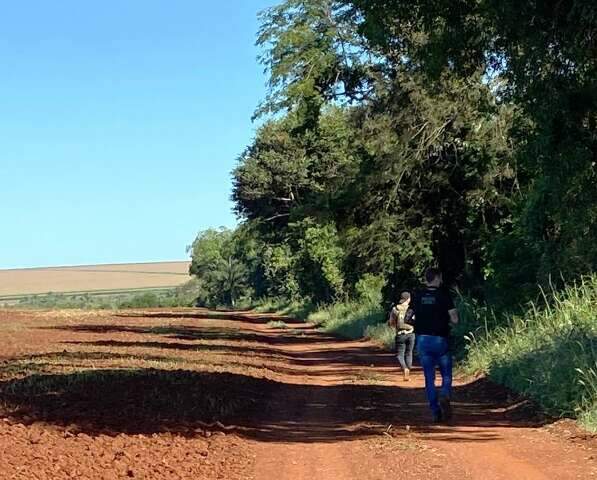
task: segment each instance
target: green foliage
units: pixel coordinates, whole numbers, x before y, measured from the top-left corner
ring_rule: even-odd
[[[355,289],[356,298],[359,302],[377,305],[381,305],[383,299],[382,296],[382,291],[385,285],[385,281],[384,276],[367,273],[355,284]]]
[[[303,146],[292,134],[295,124],[290,117],[281,120],[267,122],[259,129],[254,143],[246,149],[239,159],[239,165],[233,172],[233,197],[236,212],[248,219],[262,219],[274,225],[278,225],[288,220],[290,206],[300,201],[303,194],[311,188],[312,182],[307,173],[311,162]]]
[[[124,292],[72,294],[65,293],[59,294],[53,293],[42,295],[34,295],[26,297],[18,301],[17,306],[21,308],[66,309],[113,309],[136,308],[171,307],[187,307],[192,306],[197,298],[203,296],[203,286],[198,280],[194,279],[179,287],[167,289]]]
[[[312,218],[319,225],[333,225],[344,252],[340,269],[344,292],[353,292],[357,281],[366,273],[384,275],[389,290],[416,283],[417,273],[430,263],[440,264],[447,280],[478,294],[491,292],[495,298],[510,296],[505,291],[515,289],[521,301],[537,293],[537,286],[591,272],[596,268],[597,182],[595,167],[597,95],[593,91],[597,61],[590,52],[595,6],[587,0],[552,8],[489,0],[461,2],[456,9],[448,0],[420,0],[408,4],[373,0],[288,0],[264,12],[258,42],[265,52],[261,60],[270,74],[270,92],[260,112],[286,112],[263,125],[234,172],[234,198],[238,214],[256,224],[265,244],[284,245],[289,264],[300,266],[299,253],[305,242],[304,232],[291,227]],[[292,285],[291,294],[312,295],[312,279],[273,279],[271,291],[282,295],[284,282]]]
[[[569,2],[463,1],[457,5],[447,0],[420,0],[406,3],[375,0],[345,0],[338,3],[351,10],[359,29],[377,51],[388,58],[392,69],[423,73],[431,84],[437,86],[447,74],[452,79],[469,79],[481,72],[491,82],[493,95],[501,104],[514,106],[518,113],[502,132],[512,150],[511,155],[499,161],[514,166],[516,194],[511,197],[515,205],[514,215],[500,226],[493,242],[484,248],[490,252],[488,263],[482,268],[499,289],[518,290],[522,281],[522,298],[537,289],[536,284],[546,286],[562,277],[569,281],[594,271],[597,266],[596,220],[597,210],[597,172],[595,160],[597,145],[597,91],[595,87],[597,64],[593,41],[597,8],[595,2],[587,0]]]
[[[238,298],[242,295],[249,295],[249,271],[246,260],[237,251],[240,241],[242,230],[237,232],[222,228],[218,230],[210,229],[199,233],[196,239],[188,249],[192,259],[190,273],[196,275],[204,286],[204,297],[198,300],[208,305],[226,304],[234,307]],[[244,248],[243,252],[248,253],[248,249]]]
[[[324,111],[316,130],[300,134],[295,133],[296,115],[274,121],[259,131],[254,143],[244,154],[234,172],[234,198],[238,213],[250,221],[266,245],[264,266],[273,295],[307,295],[322,291],[317,280],[309,277],[296,278],[292,272],[322,269],[328,287],[323,287],[324,295],[314,301],[327,301],[353,289],[356,281],[366,273],[378,273],[412,281],[412,272],[420,271],[436,257],[450,279],[466,273],[473,279],[482,277],[481,266],[486,251],[485,242],[492,237],[509,211],[508,193],[512,187],[513,168],[498,162],[509,154],[503,134],[512,112],[495,104],[487,86],[447,81],[439,118],[433,108],[439,94],[426,91],[422,84],[405,77],[398,91],[362,111],[350,109],[343,113],[336,108]],[[330,244],[330,235],[335,236],[333,253],[329,248],[321,257],[316,241]]]
[[[320,325],[325,332],[349,339],[359,339],[365,336],[368,327],[378,325],[386,321],[385,313],[378,305],[372,304],[365,304],[358,302],[339,302],[320,308],[309,316],[307,321]]]
[[[296,110],[307,122],[307,126],[312,126],[316,121],[322,105],[326,102],[335,100],[341,97],[358,98],[362,96],[367,87],[368,69],[362,37],[352,28],[353,20],[341,3],[331,0],[286,0],[279,5],[265,10],[260,16],[261,24],[257,44],[265,50],[260,61],[270,73],[270,92],[266,100],[257,111],[256,115],[283,110]]]
[[[259,42],[266,50],[263,60],[271,75],[271,90],[266,104],[271,111],[285,110],[287,114],[267,121],[241,157],[233,175],[236,212],[258,230],[266,247],[265,269],[270,283],[267,290],[275,295],[306,296],[317,302],[328,302],[354,291],[357,281],[366,274],[384,275],[389,289],[414,282],[423,267],[435,261],[444,269],[446,278],[477,286],[482,280],[490,242],[509,219],[516,176],[507,135],[516,109],[499,103],[492,84],[485,83],[480,73],[466,79],[446,74],[430,85],[426,77],[372,45],[357,27],[358,16],[345,2],[289,0],[265,12]],[[338,100],[342,98],[351,100],[343,108]]]
[[[330,106],[324,112],[317,125],[317,131],[299,131],[302,126],[302,118],[294,112],[280,119],[268,121],[260,128],[254,141],[239,158],[239,164],[233,172],[233,197],[236,213],[249,220],[257,220],[256,227],[280,240],[274,229],[284,228],[295,218],[301,219],[308,216],[319,217],[320,212],[332,209],[341,202],[347,186],[351,183],[358,168],[359,159],[354,153],[353,139],[354,131],[350,122],[349,112]]]
[[[296,264],[296,260],[290,247],[287,243],[276,245],[266,245],[264,249],[262,259],[265,276],[270,286],[268,294],[277,297],[283,297],[289,299],[297,299],[300,292],[299,284],[295,274]]]
[[[561,293],[554,292],[541,309],[532,303],[522,315],[509,315],[506,324],[492,320],[488,311],[480,311],[478,315],[489,320],[468,335],[469,340],[466,370],[470,373],[487,373],[491,378],[533,398],[552,414],[580,417],[596,430],[595,415],[597,403],[597,319],[595,307],[597,303],[597,276],[591,276],[575,286],[568,287]]]
[[[299,273],[306,288],[306,292],[315,300],[330,301],[335,298],[340,298],[344,292],[344,281],[341,266],[344,254],[343,250],[339,243],[337,232],[333,224],[318,225],[307,218],[300,227],[304,230],[304,237],[299,241],[300,248]]]
[[[396,333],[395,329],[389,326],[385,323],[378,323],[380,324],[370,325],[366,327],[364,334],[365,337],[368,338],[386,350],[391,351],[395,348],[395,339]]]

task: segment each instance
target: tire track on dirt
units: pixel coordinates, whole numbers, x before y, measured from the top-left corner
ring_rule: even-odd
[[[280,339],[297,335],[296,331],[288,333],[264,329],[266,333],[275,337],[280,355],[295,358],[295,371],[301,375],[281,380],[312,386],[306,399],[290,396],[287,391],[280,391],[270,402],[278,412],[274,419],[284,418],[293,430],[309,430],[312,435],[299,442],[277,422],[278,437],[270,435],[265,443],[258,444],[254,479],[382,479],[391,474],[421,478],[502,480],[518,478],[531,480],[597,478],[597,463],[594,454],[595,441],[580,446],[548,433],[533,413],[525,411],[525,404],[498,387],[482,381],[473,387],[462,381],[457,382],[455,404],[456,419],[454,425],[429,425],[423,391],[423,378],[419,369],[415,369],[412,381],[407,384],[401,382],[397,368],[388,364],[388,355],[367,343],[332,340],[316,332],[298,333],[310,341],[294,345],[289,339],[288,346]],[[334,366],[307,361],[314,352],[326,352],[321,358],[333,359]],[[384,444],[384,428],[393,423],[392,440]],[[271,412],[260,417],[259,423],[266,426],[271,420]],[[388,395],[395,410],[388,413]],[[370,414],[364,417],[357,412],[368,409]],[[387,386],[395,390],[393,395],[387,393]],[[372,378],[370,382],[359,380],[359,373],[361,378]],[[355,375],[346,375],[352,366]]]

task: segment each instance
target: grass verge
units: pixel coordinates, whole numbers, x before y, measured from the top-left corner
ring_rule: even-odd
[[[310,315],[316,310],[316,306],[310,302],[298,300],[288,300],[280,298],[267,298],[259,300],[248,308],[260,313],[273,313],[294,318],[300,320],[307,320]]]
[[[342,302],[323,307],[315,311],[308,316],[308,321],[320,326],[326,332],[344,338],[351,339],[368,338],[388,349],[392,348],[394,341],[394,331],[385,324],[385,314],[380,306],[372,302]]]
[[[541,308],[532,303],[522,315],[500,319],[501,326],[487,327],[495,322],[495,318],[486,310],[479,311],[478,323],[484,325],[467,335],[468,342],[466,359],[463,365],[465,372],[472,374],[484,373],[493,380],[534,399],[550,414],[577,418],[590,430],[597,431],[597,275],[585,279],[578,285],[572,286],[559,293],[554,292]]]

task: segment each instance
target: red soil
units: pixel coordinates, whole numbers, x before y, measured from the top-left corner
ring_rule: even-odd
[[[424,397],[421,372],[416,368],[411,382],[403,383],[392,356],[365,342],[343,341],[325,336],[306,324],[290,324],[288,329],[275,330],[268,327],[269,316],[182,310],[174,312],[36,312],[0,311],[0,479],[102,479],[125,478],[152,479],[386,479],[391,477],[425,479],[556,479],[597,478],[597,438],[581,431],[570,421],[557,422],[536,414],[528,403],[482,379],[457,381],[455,387],[455,419],[452,425],[431,425]]]

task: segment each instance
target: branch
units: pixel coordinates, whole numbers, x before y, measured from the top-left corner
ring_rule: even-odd
[[[264,221],[268,222],[274,220],[278,218],[287,217],[291,214],[289,213],[280,213],[282,214],[277,214],[271,217],[265,219]]]

